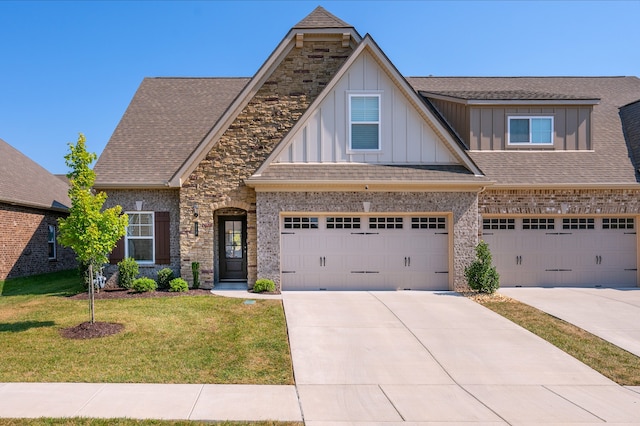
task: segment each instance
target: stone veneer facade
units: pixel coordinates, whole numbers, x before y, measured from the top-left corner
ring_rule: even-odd
[[[613,214],[640,214],[640,191],[628,189],[550,189],[546,190],[528,189],[519,189],[515,190],[487,190],[479,195],[479,215],[517,215],[522,214],[547,215],[570,214],[588,215]],[[566,210],[562,212],[564,203]]]
[[[258,268],[261,278],[268,278],[274,280],[280,290],[280,213],[292,212],[362,212],[364,200],[371,202],[370,211],[377,213],[401,213],[410,212],[453,213],[453,223],[449,223],[449,231],[453,230],[454,288],[458,289],[467,288],[463,270],[475,259],[475,247],[478,241],[478,213],[477,194],[473,192],[366,192],[261,192],[257,194],[258,236]]]
[[[228,214],[222,209],[230,209],[238,215],[238,209],[245,212],[247,219],[247,251],[248,285],[252,287],[257,277],[258,266],[257,262],[256,195],[254,190],[244,185],[243,181],[250,176],[259,168],[275,147],[299,119],[352,52],[352,47],[342,47],[342,35],[334,41],[305,41],[302,48],[293,48],[266,80],[253,98],[224,133],[204,159],[191,174],[180,190],[180,267],[182,276],[189,281],[192,275],[190,262],[198,260],[201,266],[201,282],[203,287],[212,287],[218,278],[217,217]],[[197,204],[199,209],[199,217],[195,220],[192,207]],[[199,236],[195,236],[193,223],[197,220],[199,224]]]
[[[119,205],[122,207],[123,212],[136,212],[136,201],[143,201],[142,211],[165,212],[169,212],[170,218],[170,265],[139,265],[140,275],[152,278],[157,280],[157,271],[166,267],[170,267],[178,277],[180,270],[180,258],[179,243],[180,239],[179,230],[179,189],[173,189],[155,190],[147,189],[127,190],[114,189],[105,191],[109,195],[104,205],[104,209]],[[109,265],[105,270],[107,276],[111,276],[117,269],[116,265]]]

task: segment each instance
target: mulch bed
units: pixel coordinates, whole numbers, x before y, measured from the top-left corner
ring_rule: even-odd
[[[70,339],[88,339],[108,336],[116,334],[124,330],[124,325],[116,323],[97,322],[91,323],[87,321],[76,326],[60,330],[61,336]]]

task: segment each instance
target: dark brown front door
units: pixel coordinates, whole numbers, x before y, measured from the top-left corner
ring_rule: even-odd
[[[247,275],[246,235],[246,217],[239,216],[219,217],[220,271],[220,280],[247,280]]]

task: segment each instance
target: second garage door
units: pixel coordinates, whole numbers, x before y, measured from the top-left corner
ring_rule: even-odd
[[[635,217],[572,217],[530,218],[483,218],[483,240],[487,242],[492,254],[494,264],[500,275],[500,285],[505,287],[520,286],[592,286],[615,287],[636,287],[637,260]]]
[[[283,216],[281,226],[281,277],[283,290],[395,290],[399,289],[444,290],[449,288],[449,236],[447,216],[370,216],[354,214],[342,214],[338,216]]]

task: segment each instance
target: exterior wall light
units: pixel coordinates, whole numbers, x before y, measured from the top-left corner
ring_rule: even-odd
[[[143,201],[135,201],[135,207],[136,211],[141,211],[143,206]]]
[[[363,205],[364,212],[369,212],[370,210],[370,205],[371,203],[367,201],[365,201],[364,200]]]
[[[193,207],[193,214],[194,218],[198,218],[199,216],[199,208],[198,204],[194,204]]]

